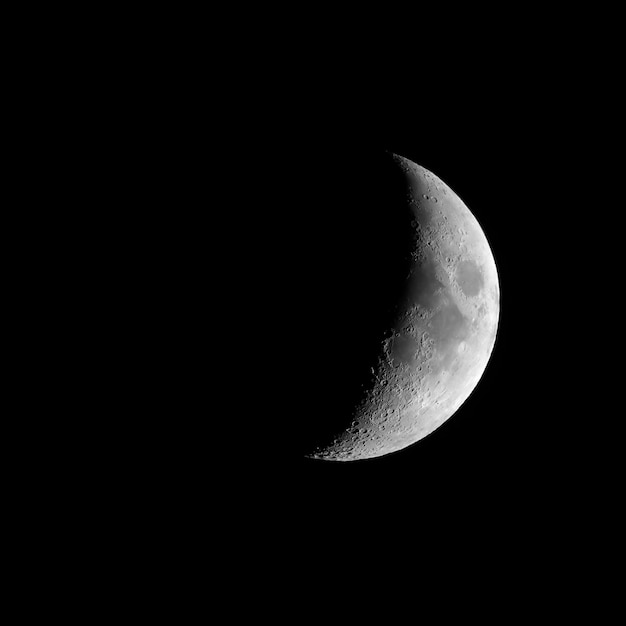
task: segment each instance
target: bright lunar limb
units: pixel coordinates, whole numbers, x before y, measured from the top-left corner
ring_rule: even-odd
[[[396,319],[381,342],[378,363],[372,371],[372,379],[361,401],[354,409],[353,418],[348,428],[336,435],[330,444],[315,449],[308,457],[333,461],[350,461],[377,457],[400,450],[418,441],[433,431],[454,414],[475,388],[486,367],[495,343],[499,313],[499,284],[494,258],[480,225],[461,199],[439,178],[424,168],[396,154],[392,158],[404,174],[407,191],[407,209],[411,215],[410,227],[414,230],[413,261]]]

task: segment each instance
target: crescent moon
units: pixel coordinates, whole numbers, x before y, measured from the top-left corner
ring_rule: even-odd
[[[495,261],[486,237],[479,223],[458,195],[433,173],[401,156],[392,155],[396,165],[403,172],[413,238],[411,267],[395,321],[388,329],[381,342],[376,366],[372,370],[372,378],[346,429],[337,433],[329,444],[317,448],[305,456],[330,461],[348,461],[374,458],[404,449],[430,434],[452,416],[470,395],[483,375],[495,343],[499,317],[500,289]]]

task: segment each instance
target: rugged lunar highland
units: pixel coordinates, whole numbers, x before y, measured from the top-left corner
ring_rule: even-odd
[[[459,197],[433,173],[402,157],[394,156],[395,163],[404,172],[407,189],[407,210],[411,211],[413,236],[412,264],[398,315],[381,342],[378,363],[371,371],[372,376],[359,405],[355,407],[350,427],[337,435],[330,445],[315,450],[309,457],[334,461],[347,461],[378,457],[404,448],[428,435],[454,414],[475,388],[487,365],[495,342],[499,312],[499,288],[496,266],[487,240],[478,222]]]

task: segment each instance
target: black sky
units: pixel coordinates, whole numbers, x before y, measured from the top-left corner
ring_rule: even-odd
[[[590,343],[579,339],[589,263],[587,223],[590,161],[590,129],[566,89],[547,72],[530,85],[514,73],[501,73],[484,80],[407,82],[402,93],[372,85],[363,92],[307,83],[306,77],[260,80],[225,99],[228,114],[202,117],[203,109],[180,118],[179,132],[190,149],[169,152],[182,174],[164,214],[169,220],[174,206],[186,220],[168,235],[180,234],[172,255],[185,268],[171,279],[181,317],[179,342],[192,356],[171,361],[182,383],[163,416],[161,437],[168,454],[151,467],[168,477],[170,492],[183,507],[201,494],[215,504],[215,512],[252,537],[249,545],[263,548],[263,536],[306,552],[314,538],[333,541],[346,534],[408,528],[417,538],[447,531],[464,543],[490,520],[516,532],[539,517],[560,518],[592,496],[588,469],[600,446],[601,434],[588,427],[589,414],[583,392],[585,367],[578,360]],[[304,459],[297,443],[319,411],[335,411],[335,399],[324,383],[329,366],[335,381],[342,370],[341,351],[350,320],[341,315],[336,323],[323,297],[328,279],[340,285],[328,260],[342,253],[332,217],[338,198],[344,208],[369,189],[360,165],[385,151],[399,154],[431,170],[459,194],[480,223],[493,250],[501,285],[501,311],[498,335],[491,360],[477,388],[455,415],[428,437],[398,453],[365,462],[331,463]],[[350,220],[342,221],[340,233],[350,233]]]
[[[511,82],[483,92],[476,83],[473,90],[445,95],[425,108],[411,102],[351,110],[324,109],[325,115],[315,116],[315,107],[293,117],[285,155],[291,162],[287,169],[301,176],[286,195],[294,201],[276,212],[277,221],[298,212],[298,198],[325,176],[325,159],[359,159],[379,149],[398,153],[433,171],[458,193],[479,221],[492,247],[501,283],[501,313],[496,346],[481,382],[459,411],[434,433],[403,451],[373,460],[349,463],[332,463],[293,458],[289,453],[265,456],[269,473],[265,488],[278,510],[298,511],[299,520],[307,529],[317,511],[333,511],[332,515],[351,520],[356,512],[383,520],[392,509],[419,521],[437,509],[443,516],[461,520],[478,510],[480,515],[533,515],[574,494],[585,483],[584,470],[572,460],[572,450],[579,438],[582,413],[571,395],[572,376],[564,355],[569,354],[572,319],[570,311],[572,277],[567,268],[568,249],[579,225],[571,216],[579,211],[572,185],[572,154],[587,139],[583,130],[572,130],[574,121],[562,108],[563,99],[543,91],[527,93]],[[275,328],[289,328],[286,340],[275,334],[277,354],[264,353],[279,378],[282,367],[297,369],[299,361],[319,349],[319,344],[308,349],[306,326],[310,321],[299,303],[283,319],[280,307]],[[276,424],[289,426],[280,438],[282,451],[289,451],[289,429],[307,428],[308,412],[298,410],[299,400],[308,406],[307,395],[272,396],[272,415],[281,415]],[[289,218],[282,233],[288,246],[310,250],[306,232],[306,216],[293,218],[299,234],[293,239]],[[313,404],[321,407],[326,393],[323,385],[310,391],[319,395]],[[290,256],[278,261],[279,268],[290,264]],[[298,273],[290,266],[289,281]]]

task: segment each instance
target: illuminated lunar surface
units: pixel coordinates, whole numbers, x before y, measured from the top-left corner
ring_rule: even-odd
[[[496,266],[487,240],[478,222],[460,198],[439,178],[424,168],[402,157],[394,156],[395,164],[404,172],[407,189],[407,206],[412,214],[411,226],[414,230],[412,262],[398,314],[381,341],[377,365],[371,370],[372,376],[347,429],[337,433],[331,443],[318,448],[307,457],[331,461],[350,461],[377,457],[400,450],[418,441],[436,429],[455,413],[475,388],[485,370],[495,342],[499,313],[499,287]]]

